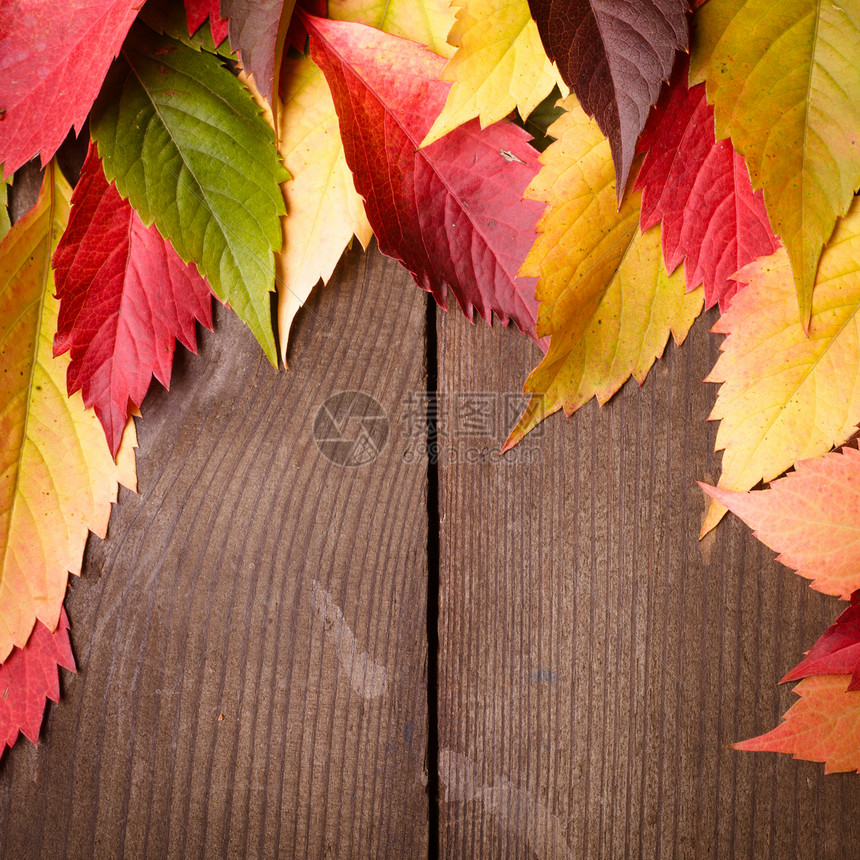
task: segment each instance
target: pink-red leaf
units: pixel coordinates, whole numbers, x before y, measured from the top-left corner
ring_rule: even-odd
[[[192,263],[186,265],[153,225],[146,229],[136,212],[106,180],[95,146],[91,144],[80,180],[73,194],[70,222],[54,256],[55,280],[60,306],[58,329],[54,342],[54,355],[71,351],[67,379],[69,395],[81,389],[86,407],[93,407],[104,428],[112,454],[116,455],[129,412],[142,403],[153,375],[168,388],[176,339],[193,352],[196,348],[195,319],[211,329],[211,291]]]
[[[520,330],[535,338],[537,303],[534,297],[535,278],[517,278],[517,271],[535,239],[535,227],[544,205],[521,197],[539,167],[537,153],[529,146],[526,132],[506,120],[482,130],[475,119],[423,149],[418,148],[444,105],[451,84],[438,80],[446,61],[417,44],[359,24],[305,17],[313,57],[325,74],[336,106],[347,160],[382,252],[401,261],[412,273],[420,287],[431,292],[444,309],[449,286],[470,321],[475,308],[488,323],[494,312],[505,326],[511,318]]]
[[[849,691],[860,690],[860,589],[851,596],[851,604],[824,633],[807,653],[805,659],[787,674],[780,682],[794,681],[813,675],[851,675],[851,681],[848,687]]]
[[[643,231],[662,221],[662,246],[667,269],[671,272],[685,259],[685,280],[689,290],[703,283],[707,308],[718,302],[724,311],[741,284],[730,277],[756,258],[771,254],[780,246],[770,227],[761,191],[753,192],[748,171],[743,159],[734,149],[729,138],[716,142],[713,108],[706,103],[704,83],[691,88],[687,87],[688,61],[678,62],[670,87],[666,87],[639,141],[639,151],[647,153],[636,181],[636,187],[643,190],[641,220]]]
[[[219,0],[185,0],[185,6],[189,35],[193,35],[209,17],[211,32],[215,46],[219,46],[228,35],[228,22],[220,17],[219,10],[220,5]]]
[[[116,56],[143,0],[72,0],[59,6],[54,0],[14,0],[0,4],[0,159],[6,177],[40,152],[43,167],[49,161],[72,126],[79,132],[98,93],[111,62]]]
[[[73,672],[76,668],[68,634],[69,624],[65,609],[62,609],[57,627],[53,634],[42,622],[37,622],[24,648],[16,648],[0,666],[0,757],[7,746],[11,747],[21,733],[33,743],[37,743],[47,698],[58,703],[60,691],[58,665]]]
[[[662,81],[669,79],[676,52],[688,48],[687,0],[528,0],[549,59],[556,62],[563,79],[574,92],[586,113],[595,118],[601,130],[610,142],[616,174],[616,191],[619,202],[623,194],[636,150],[636,141],[646,122],[651,106],[656,102]]]

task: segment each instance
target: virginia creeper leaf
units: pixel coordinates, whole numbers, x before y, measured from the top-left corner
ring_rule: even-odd
[[[114,181],[121,196],[128,199],[147,227],[153,223],[185,262],[194,262],[217,296],[231,306],[252,331],[274,365],[277,360],[271,324],[269,293],[274,287],[274,252],[280,248],[282,239],[279,217],[286,210],[278,183],[287,178],[274,145],[274,136],[245,87],[211,54],[196,51],[167,37],[158,37],[148,32],[132,33],[93,112],[90,125],[108,180]]]
[[[256,87],[272,105],[274,71],[280,67],[287,27],[295,4],[295,0],[228,0],[221,0],[220,13],[222,18],[228,19],[230,44],[240,55],[245,71],[254,76]]]
[[[860,106],[855,95],[860,91],[860,4],[805,0],[710,0],[697,14],[697,33],[692,56],[692,77],[695,82],[706,80],[708,97],[715,105],[717,137],[729,136],[749,167],[754,188],[764,188],[764,198],[773,228],[787,248],[794,273],[801,319],[807,327],[812,310],[812,292],[822,247],[829,241],[837,218],[847,212],[860,181]]]
[[[447,37],[454,23],[454,14],[448,0],[328,0],[328,18],[364,24],[394,35],[402,37],[426,46],[439,55],[448,58],[454,54],[454,47],[448,44]]]
[[[851,604],[824,633],[810,650],[804,660],[784,677],[780,683],[797,680],[814,675],[851,675],[848,691],[860,690],[860,590],[851,594]]]
[[[453,82],[444,107],[421,145],[426,145],[473,118],[479,116],[482,128],[501,119],[516,108],[525,119],[558,83],[566,95],[567,90],[556,68],[547,58],[526,0],[457,0],[457,19],[448,36],[448,43],[456,48],[455,54],[442,71],[442,79]]]
[[[12,227],[0,246],[0,486],[0,662],[6,659],[13,646],[24,647],[37,619],[53,631],[57,625],[69,572],[78,572],[89,528],[103,537],[119,481],[134,489],[134,424],[130,424],[116,464],[110,455],[97,419],[79,400],[65,397],[66,359],[52,356],[52,338],[56,329],[58,309],[50,260],[68,220],[70,189],[53,162],[47,169],[36,206]]]
[[[711,417],[721,421],[716,440],[716,450],[724,450],[719,488],[746,492],[762,480],[771,481],[799,460],[817,457],[849,439],[860,422],[860,265],[857,250],[860,239],[860,207],[855,205],[839,225],[821,259],[808,339],[798,319],[795,290],[788,255],[783,249],[744,268],[737,276],[749,285],[739,292],[712,331],[729,335],[720,346],[722,353],[706,381],[722,383]],[[702,535],[715,526],[726,512],[722,504],[712,501],[702,529]]]
[[[0,666],[0,758],[6,748],[14,745],[20,733],[37,745],[47,699],[58,702],[60,694],[58,665],[75,673],[76,667],[69,638],[69,623],[65,610],[61,609],[58,624],[53,634],[42,622],[37,622],[24,648],[16,648]]]
[[[536,295],[540,303],[537,334],[550,336],[549,351],[524,384],[532,396],[525,412],[508,439],[504,451],[512,447],[545,417],[563,407],[568,416],[594,397],[604,404],[632,374],[641,384],[655,360],[661,355],[671,332],[680,344],[702,308],[702,292],[686,293],[681,272],[668,276],[661,258],[659,228],[639,232],[639,194],[634,192],[617,208],[613,185],[614,172],[610,148],[595,122],[590,121],[572,95],[563,103],[567,110],[548,130],[556,139],[541,156],[542,169],[527,190],[526,197],[549,204],[538,225],[538,236],[522,267],[521,273],[539,277]]]
[[[228,22],[220,17],[220,7],[219,0],[184,0],[189,35],[194,35],[208,18],[209,19],[212,38],[215,46],[220,45],[228,35]]]
[[[415,43],[357,24],[308,17],[304,19],[311,35],[311,55],[325,73],[337,111],[347,160],[381,251],[401,261],[413,274],[417,283],[446,308],[449,286],[470,321],[475,308],[488,323],[494,311],[504,325],[512,318],[521,331],[535,337],[534,281],[517,278],[517,270],[528,249],[542,207],[534,201],[522,201],[522,193],[539,168],[536,153],[527,143],[528,134],[507,120],[481,130],[476,119],[424,149],[418,147],[444,103],[450,84],[437,80],[445,61]]]
[[[0,242],[10,230],[11,224],[8,209],[8,184],[9,180],[4,180],[0,179]]]
[[[767,751],[789,753],[796,759],[825,763],[825,773],[833,773],[860,770],[860,691],[847,691],[849,678],[844,675],[812,676],[801,681],[793,690],[800,698],[786,713],[781,724],[766,734],[733,745],[733,749],[748,751]]]
[[[670,77],[676,51],[688,48],[687,0],[528,0],[549,59],[556,63],[564,80],[577,96],[583,109],[595,119],[611,145],[616,177],[616,193],[620,203],[634,159],[637,138],[644,127],[651,107],[657,100],[662,81]]]
[[[81,389],[85,406],[93,407],[104,429],[111,452],[116,455],[129,415],[142,403],[153,374],[168,389],[176,337],[191,351],[196,351],[195,319],[212,329],[211,290],[192,264],[185,264],[152,224],[146,228],[135,211],[106,180],[95,147],[92,143],[73,195],[70,222],[54,256],[56,288],[60,309],[54,354],[71,353],[67,379],[69,396]]]
[[[333,101],[323,73],[310,57],[284,58],[281,74],[281,94],[283,102],[279,115],[279,149],[292,179],[285,183],[288,216],[282,220],[284,227],[284,247],[275,260],[278,279],[278,323],[281,354],[285,364],[289,331],[295,315],[319,280],[328,281],[347,244],[355,234],[365,249],[373,234],[344,155]]]
[[[812,581],[810,586],[822,592],[847,599],[860,585],[860,451],[847,447],[841,454],[837,452],[797,463],[794,471],[773,482],[767,490],[739,493],[701,485],[709,495],[744,520],[754,531],[756,537],[780,554],[778,560],[796,570],[798,574]]]
[[[677,63],[670,87],[665,87],[640,139],[638,151],[647,153],[636,180],[636,187],[643,190],[641,224],[643,231],[662,222],[662,245],[667,268],[671,273],[685,259],[685,277],[688,289],[703,284],[706,308],[719,302],[721,310],[727,309],[740,284],[731,276],[758,257],[771,255],[780,246],[770,227],[761,191],[753,192],[745,163],[728,139],[715,140],[713,110],[706,102],[704,85],[687,87],[688,63]]]
[[[210,26],[204,26],[210,8],[215,10],[216,17],[219,9],[218,0],[207,0],[199,5],[199,9],[193,10],[177,3],[173,0],[149,0],[138,15],[138,20],[158,33],[180,41],[196,50],[204,50],[235,61],[236,56],[226,39],[227,29],[227,22],[219,18],[210,20]],[[213,34],[217,34],[218,38],[217,44]],[[192,24],[198,25],[192,30]]]
[[[8,0],[0,5],[0,161],[7,177],[40,152],[43,167],[50,160],[72,127],[79,132],[98,93],[112,60],[118,52],[143,0],[71,0],[60,7],[51,0]]]

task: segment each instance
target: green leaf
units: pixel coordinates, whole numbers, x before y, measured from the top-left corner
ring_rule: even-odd
[[[763,188],[766,207],[774,232],[782,238],[790,256],[803,326],[807,329],[812,308],[812,292],[822,248],[832,234],[837,218],[846,214],[860,180],[860,66],[860,4],[855,0],[840,3],[800,0],[709,0],[696,14],[697,28],[692,50],[691,82],[707,82],[708,100],[715,105],[717,139],[730,135],[735,148],[745,157],[755,188]]]
[[[247,90],[213,55],[200,52],[142,27],[132,32],[92,112],[90,126],[108,177],[135,208],[147,226],[153,222],[186,262],[194,262],[219,298],[228,302],[257,338],[273,365],[277,363],[269,296],[275,277],[274,251],[281,248],[282,235],[279,217],[286,212],[279,184],[289,177],[279,160],[273,135]]]
[[[157,32],[177,40],[197,50],[204,50],[230,60],[237,60],[236,52],[231,51],[229,40],[225,38],[219,45],[215,46],[208,18],[191,36],[188,31],[189,27],[184,4],[175,2],[175,0],[149,0],[138,14],[138,19]]]

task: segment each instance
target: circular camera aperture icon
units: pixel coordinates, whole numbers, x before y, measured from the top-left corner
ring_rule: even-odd
[[[371,462],[377,458],[385,446],[389,431],[388,417],[379,402],[365,393],[356,391],[343,391],[329,397],[321,406],[316,415],[313,427],[313,435],[317,446],[324,457],[334,464],[349,467],[361,466]]]

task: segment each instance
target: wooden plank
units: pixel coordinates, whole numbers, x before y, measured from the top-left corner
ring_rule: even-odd
[[[426,462],[406,463],[395,441],[401,401],[426,387],[424,364],[425,298],[403,269],[376,253],[347,255],[334,279],[300,315],[291,342],[289,372],[275,373],[237,318],[220,308],[215,335],[204,334],[199,357],[178,351],[172,393],[157,392],[147,399],[139,425],[139,495],[123,492],[105,543],[91,539],[82,580],[74,582],[67,602],[80,673],[63,677],[63,701],[51,707],[38,749],[22,741],[0,762],[0,854],[6,857],[237,856],[320,857],[420,856],[426,852],[428,820],[426,788]],[[391,419],[390,438],[375,461],[352,469],[328,462],[311,438],[317,409],[331,393],[357,389],[375,397]],[[344,432],[356,435],[360,422],[354,419]]]
[[[718,339],[707,331],[715,315],[702,319],[681,351],[672,346],[642,388],[630,383],[602,410],[592,403],[568,421],[555,415],[505,459],[469,457],[465,452],[505,440],[504,426],[491,438],[465,437],[453,406],[455,392],[518,392],[528,371],[539,358],[536,348],[515,332],[468,325],[455,315],[440,315],[441,436],[447,437],[439,477],[441,536],[439,711],[442,858],[839,858],[857,855],[860,822],[848,812],[860,806],[860,782],[855,775],[824,776],[823,767],[784,756],[733,752],[725,745],[773,727],[796,697],[776,683],[840,611],[836,601],[811,590],[731,517],[700,545],[696,538],[705,507],[696,479],[715,480],[719,460],[712,452],[716,427],[705,423],[717,388],[700,383],[716,359]]]

